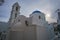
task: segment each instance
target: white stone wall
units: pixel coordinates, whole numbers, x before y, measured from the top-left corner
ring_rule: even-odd
[[[40,26],[35,27],[37,28],[37,32],[36,30],[37,36],[37,40],[49,40],[48,31],[46,27]]]
[[[36,26],[25,26],[21,25],[22,27],[17,26],[12,28],[10,31],[9,36],[9,40],[36,40]]]
[[[34,26],[30,26],[32,27],[26,27],[26,29],[24,33],[24,40],[36,40],[36,27]]]

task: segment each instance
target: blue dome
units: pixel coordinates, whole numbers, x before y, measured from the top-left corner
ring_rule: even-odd
[[[39,11],[35,11],[31,14],[38,13],[42,13]]]

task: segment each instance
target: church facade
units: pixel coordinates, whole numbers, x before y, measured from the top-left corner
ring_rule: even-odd
[[[18,15],[20,14],[19,10],[20,12],[20,7],[18,3],[16,2],[12,7],[11,15],[9,21],[10,28],[8,34],[8,39],[6,40],[50,40],[49,29],[48,28],[48,24],[45,18],[45,14],[37,10],[33,12],[32,11],[32,15],[31,13],[29,17],[27,17],[23,15]]]

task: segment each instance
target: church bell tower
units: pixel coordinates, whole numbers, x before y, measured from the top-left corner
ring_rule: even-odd
[[[13,4],[11,14],[9,21],[10,23],[14,23],[15,20],[20,13],[19,10],[20,12],[20,7],[18,3],[19,2],[17,2]]]

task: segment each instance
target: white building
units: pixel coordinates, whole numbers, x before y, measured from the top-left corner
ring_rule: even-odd
[[[55,27],[54,23],[50,23],[49,26],[48,30],[49,29],[50,38],[51,40],[55,40],[55,36],[54,27]]]
[[[57,23],[58,21],[58,25],[60,25],[60,9],[57,9],[58,18]]]
[[[37,10],[32,13],[29,17],[25,17],[24,15],[18,15],[20,14],[19,9],[20,11],[20,7],[18,3],[16,2],[12,7],[11,15],[10,18],[9,23],[10,27],[7,37],[9,38],[6,40],[52,40],[50,38],[49,29],[50,31],[49,27],[48,23],[47,23],[45,18],[45,14],[41,13],[43,12],[37,11]]]

